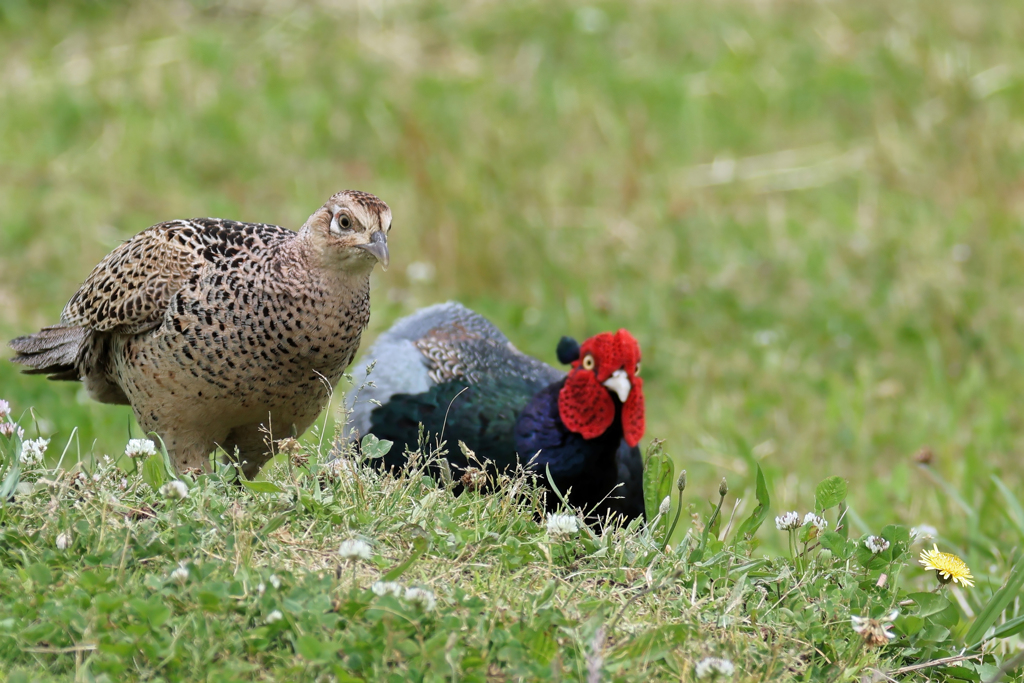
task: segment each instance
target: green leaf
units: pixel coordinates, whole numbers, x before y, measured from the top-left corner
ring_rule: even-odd
[[[837,557],[846,560],[850,558],[854,551],[856,544],[844,538],[838,533],[834,531],[826,531],[819,539],[821,546],[831,551]]]
[[[143,481],[151,487],[154,491],[158,491],[163,484],[167,481],[167,472],[163,458],[161,454],[155,454],[148,457],[143,465],[142,472]]]
[[[846,499],[847,493],[847,484],[845,480],[838,476],[833,476],[827,478],[818,484],[815,493],[817,508],[819,514],[825,510],[835,506]]]
[[[918,617],[928,617],[941,612],[952,604],[944,597],[935,593],[925,592],[910,593],[907,597],[915,602],[919,607]]]
[[[242,486],[251,491],[258,493],[283,493],[284,491],[274,483],[267,481],[254,481],[239,479]]]
[[[285,524],[292,515],[289,513],[277,515],[266,523],[257,533],[258,536],[265,537]]]
[[[1011,570],[1004,585],[995,593],[977,617],[965,636],[965,642],[972,645],[968,648],[972,650],[979,648],[984,642],[983,638],[988,628],[992,626],[1010,603],[1019,596],[1024,585],[1024,556],[1021,556]]]
[[[427,550],[429,546],[428,540],[422,536],[417,536],[413,542],[413,552],[403,561],[386,572],[382,578],[383,581],[394,581],[401,577],[416,561],[418,561]]]
[[[737,531],[737,538],[753,537],[768,516],[770,507],[770,497],[765,478],[758,463],[756,466],[756,476],[755,493],[758,505],[751,514],[740,526]]]
[[[648,520],[653,520],[657,515],[662,500],[671,493],[673,484],[674,464],[671,459],[663,450],[663,440],[655,439],[650,443],[645,460],[645,466],[643,476],[643,490],[646,515]],[[666,516],[660,520],[660,525],[663,529],[669,521]]]
[[[1010,637],[1016,635],[1024,630],[1024,615],[1019,617],[1009,620],[995,628],[990,639],[1003,638]],[[967,649],[975,649],[973,646]]]
[[[368,459],[378,459],[383,457],[389,453],[394,443],[388,440],[381,440],[372,434],[366,434],[363,438],[360,445],[360,449],[363,456]]]

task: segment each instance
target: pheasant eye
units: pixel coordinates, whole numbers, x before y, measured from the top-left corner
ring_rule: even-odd
[[[588,353],[583,359],[582,363],[582,367],[587,370],[593,370],[596,364],[595,360],[593,356]]]
[[[639,360],[636,365],[634,375],[639,376],[641,372],[641,363]]]
[[[337,219],[339,226],[345,229],[351,229],[352,222],[349,216],[344,214],[340,214]]]

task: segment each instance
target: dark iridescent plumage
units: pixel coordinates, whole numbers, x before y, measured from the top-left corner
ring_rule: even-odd
[[[451,303],[428,307],[398,322],[378,339],[361,366],[377,361],[368,378],[373,384],[348,397],[353,411],[352,431],[395,442],[383,464],[396,468],[405,464],[405,452],[418,450],[420,423],[429,436],[428,446],[436,444],[439,437],[449,444],[447,459],[457,469],[469,465],[456,442],[463,441],[480,458],[503,470],[522,462],[542,476],[547,469],[561,492],[571,491],[568,502],[600,517],[610,510],[631,518],[642,515],[642,464],[638,448],[623,441],[621,402],[614,398],[616,417],[609,428],[591,440],[567,429],[559,413],[559,396],[567,375],[518,351],[488,320],[458,304]],[[548,496],[548,507],[557,507],[556,496]]]

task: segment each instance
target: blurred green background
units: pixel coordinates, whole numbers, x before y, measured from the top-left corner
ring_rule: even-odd
[[[1016,0],[711,1],[333,2],[44,2],[3,0],[0,11],[0,340],[51,324],[90,269],[121,240],[162,219],[209,215],[297,227],[335,190],[355,188],[376,193],[393,207],[392,268],[374,275],[373,318],[363,347],[396,318],[428,303],[456,298],[487,315],[523,350],[553,363],[557,339],[627,326],[643,344],[649,429],[689,471],[691,499],[712,498],[723,475],[737,492],[749,486],[754,461],[769,473],[778,507],[810,508],[814,483],[832,473],[849,478],[853,505],[864,520],[960,525],[956,495],[982,512],[1000,507],[990,475],[1018,489],[1021,481],[1024,314],[1024,11]],[[20,413],[31,407],[61,449],[77,427],[71,453],[120,453],[133,427],[130,409],[92,404],[77,385],[42,381],[0,361],[0,394]],[[926,446],[934,455],[933,472],[919,471],[911,457]],[[928,482],[937,475],[955,483],[941,496]]]

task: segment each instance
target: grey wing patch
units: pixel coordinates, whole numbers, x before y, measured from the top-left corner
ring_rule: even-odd
[[[396,393],[416,394],[428,391],[433,385],[460,379],[474,385],[487,378],[514,377],[526,379],[534,384],[537,391],[563,377],[564,373],[521,352],[487,319],[455,301],[428,307],[399,320],[374,343],[353,374],[355,382],[346,399],[346,405],[351,414],[350,425],[345,431],[347,437],[354,430],[364,435],[370,427],[370,415],[377,405],[374,401],[384,404]]]
[[[416,341],[437,330],[448,329],[457,329],[476,338],[488,339],[508,343],[507,337],[487,319],[462,305],[456,302],[449,302],[426,307],[395,322],[389,330],[382,334],[381,338],[399,338],[411,341]]]
[[[382,337],[370,349],[353,373],[354,383],[345,400],[346,409],[349,413],[349,421],[344,430],[347,439],[353,431],[363,435],[368,434],[371,424],[371,414],[378,404],[384,404],[396,393],[420,394],[429,390],[431,383],[422,354],[411,341],[400,339],[386,339]]]

